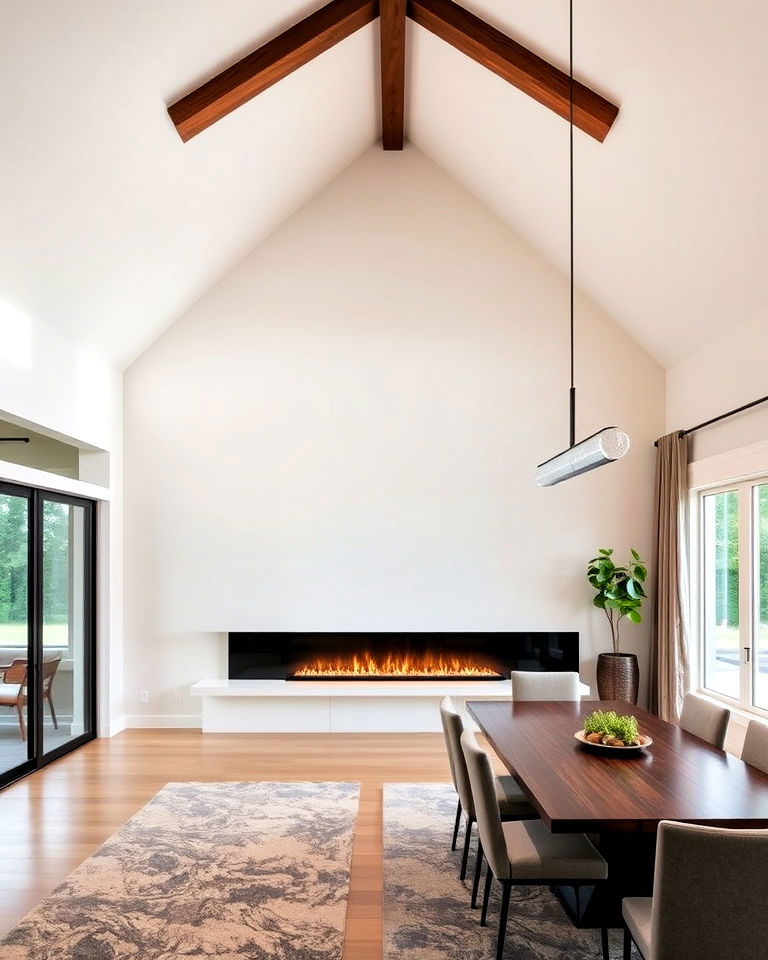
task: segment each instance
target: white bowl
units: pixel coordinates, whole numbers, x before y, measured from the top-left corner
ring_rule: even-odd
[[[578,731],[574,735],[575,739],[584,746],[592,749],[598,752],[605,752],[628,753],[637,752],[651,746],[653,742],[650,737],[643,737],[643,744],[619,746],[593,743],[587,740],[585,731],[583,729]]]

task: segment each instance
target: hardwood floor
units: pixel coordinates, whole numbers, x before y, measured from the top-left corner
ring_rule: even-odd
[[[184,730],[129,730],[110,740],[98,740],[0,793],[2,836],[0,882],[0,932],[4,933],[147,801],[167,782],[195,780],[352,780],[361,782],[360,810],[354,847],[344,960],[374,960],[381,955],[382,816],[381,787],[384,782],[448,781],[450,774],[441,734],[337,734],[223,735]]]

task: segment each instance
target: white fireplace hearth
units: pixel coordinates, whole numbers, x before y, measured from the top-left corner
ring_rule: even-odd
[[[461,710],[466,700],[502,700],[511,698],[511,680],[480,681],[348,680],[343,681],[239,680],[206,679],[191,685],[190,694],[202,699],[202,731],[213,733],[248,732],[268,733],[287,732],[301,733],[322,732],[437,732],[441,730],[438,705],[442,696],[451,695]],[[589,696],[590,688],[582,683],[582,696]]]

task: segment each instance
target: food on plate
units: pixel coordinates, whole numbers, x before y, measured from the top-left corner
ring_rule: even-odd
[[[595,710],[584,719],[585,740],[592,744],[617,747],[634,746],[643,746],[648,742],[648,738],[639,734],[637,721],[634,716],[618,714],[614,711]]]

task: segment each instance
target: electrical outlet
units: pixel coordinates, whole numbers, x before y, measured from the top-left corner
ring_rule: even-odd
[[[174,689],[173,696],[174,702],[179,703],[183,702],[183,689]]]
[[[144,704],[149,704],[149,691],[146,689],[142,689],[139,692],[138,700],[139,698],[139,703]]]

